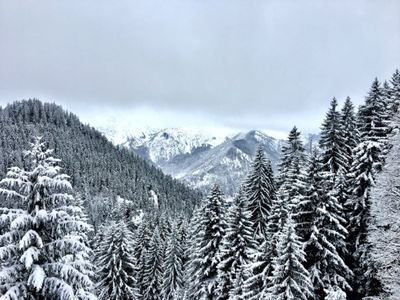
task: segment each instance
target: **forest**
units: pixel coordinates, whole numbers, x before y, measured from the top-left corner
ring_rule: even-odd
[[[34,100],[15,102],[0,109],[0,299],[102,299],[179,300],[183,299],[256,300],[297,300],[400,299],[400,163],[398,158],[400,154],[400,73],[397,69],[392,77],[383,83],[374,79],[363,104],[356,108],[348,96],[341,107],[333,97],[321,127],[319,144],[310,152],[305,150],[299,129],[293,126],[283,147],[278,171],[275,175],[262,147],[258,148],[251,171],[232,201],[227,201],[217,184],[206,195],[192,190],[126,150],[112,145],[98,132],[58,106]]]

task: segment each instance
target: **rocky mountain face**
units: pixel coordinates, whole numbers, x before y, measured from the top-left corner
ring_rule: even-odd
[[[233,196],[245,178],[251,166],[258,144],[262,145],[275,170],[279,160],[282,141],[271,137],[260,131],[255,130],[224,137],[217,137],[179,128],[173,128],[143,133],[128,137],[122,145],[146,160],[150,161],[168,174],[184,182],[190,186],[207,192],[214,184],[219,184],[226,195]]]

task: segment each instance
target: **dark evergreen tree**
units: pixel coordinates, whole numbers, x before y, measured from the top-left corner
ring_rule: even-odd
[[[330,172],[335,175],[341,170],[345,170],[348,164],[346,152],[346,147],[345,143],[344,134],[341,121],[342,117],[339,111],[337,111],[337,101],[334,97],[331,102],[331,106],[327,113],[321,129],[321,137],[319,143],[319,145],[322,151],[321,156],[322,167],[325,172]]]
[[[351,164],[352,160],[352,150],[358,145],[359,141],[359,134],[357,126],[357,119],[354,111],[354,107],[351,101],[350,97],[347,97],[341,112],[341,122],[340,122],[343,135],[344,150],[344,154],[346,157],[347,164],[344,166],[345,170],[345,174],[347,173]]]
[[[265,237],[268,224],[268,220],[273,203],[276,198],[276,188],[273,177],[272,169],[269,161],[265,157],[262,147],[260,146],[257,151],[252,170],[244,186],[244,190],[246,201],[246,205],[255,235],[261,242]]]
[[[360,135],[362,141],[369,141],[378,142],[382,144],[386,146],[389,130],[390,118],[388,114],[386,109],[387,105],[384,100],[383,95],[382,89],[380,83],[377,78],[373,82],[370,90],[365,100],[365,104],[360,107],[358,114],[359,128]],[[382,150],[387,148],[384,146],[383,146]]]
[[[143,285],[145,290],[143,296],[143,300],[161,300],[161,289],[163,272],[162,268],[163,264],[163,248],[161,242],[160,232],[158,226],[154,230],[151,240],[149,244],[149,247],[145,253],[144,262],[144,268]]]
[[[301,138],[301,134],[295,125],[290,132],[287,141],[282,148],[282,154],[281,161],[279,165],[279,177],[278,184],[281,185],[283,181],[287,180],[287,176],[291,169],[299,167],[305,163],[306,159],[305,150]]]
[[[249,220],[249,216],[245,208],[245,201],[242,190],[240,191],[229,208],[226,219],[227,220],[226,233],[223,238],[220,253],[220,262],[218,266],[218,299],[221,300],[228,299],[233,293],[237,296],[238,291],[234,292],[236,282],[237,285],[236,277],[241,271],[250,261],[250,254],[255,250],[257,245],[253,237],[252,224]],[[243,278],[238,279],[243,281]]]
[[[220,258],[218,255],[220,251],[223,237],[225,233],[225,226],[223,212],[223,196],[218,186],[214,186],[209,196],[206,198],[201,206],[201,212],[199,215],[199,232],[196,241],[198,244],[198,252],[194,258],[193,265],[195,267],[193,276],[191,279],[193,282],[193,294],[190,296],[194,299],[214,299],[218,296],[217,291],[218,286],[217,277],[218,265],[220,262]]]
[[[97,268],[97,272],[98,282],[97,287],[99,299],[109,300],[132,299],[141,299],[137,287],[137,283],[133,275],[136,263],[134,258],[132,244],[134,239],[132,234],[123,220],[119,222],[111,224],[105,227],[106,232],[102,234],[97,247],[95,261]]]
[[[400,71],[397,69],[393,75],[390,81],[391,85],[390,96],[389,104],[390,114],[393,118],[394,117],[398,114],[400,105]]]
[[[335,195],[333,174],[328,172],[323,172],[323,165],[320,165],[316,174],[315,183],[315,194],[309,204],[312,212],[312,219],[309,237],[305,244],[305,250],[307,254],[307,260],[306,265],[310,273],[317,299],[323,299],[326,290],[333,287],[338,287],[344,290],[352,290],[348,282],[352,275],[351,271],[344,261],[344,253],[346,253],[346,245],[347,231],[345,227],[346,223],[343,217],[343,209]]]
[[[181,246],[180,242],[182,238],[176,223],[173,223],[171,229],[171,234],[170,234],[166,248],[165,256],[163,264],[163,276],[161,294],[161,299],[168,300],[176,299],[176,296],[182,291],[184,282],[183,274],[184,270],[183,261],[184,256],[184,252]]]
[[[280,233],[277,245],[277,255],[274,260],[274,270],[270,279],[271,283],[271,287],[268,289],[270,298],[278,300],[295,300],[293,299],[306,300],[313,297],[313,286],[311,282],[310,275],[303,265],[305,261],[305,253],[303,250],[303,245],[297,236],[294,223],[290,216]]]
[[[379,291],[379,283],[372,268],[372,264],[365,263],[369,255],[367,237],[369,224],[371,223],[371,190],[374,185],[374,180],[379,159],[380,149],[379,143],[366,141],[359,144],[353,151],[353,163],[351,167],[349,176],[351,180],[351,194],[346,204],[347,208],[348,230],[349,231],[348,240],[349,257],[348,258],[349,264],[355,274],[353,285],[354,288],[353,297],[375,296]]]
[[[276,194],[276,186],[271,166],[263,157],[261,149],[255,160],[255,170],[259,169],[263,172],[253,172],[249,178],[246,188],[248,188],[246,196],[249,201],[249,191],[256,190],[251,195],[262,195],[262,197],[255,198],[250,197],[252,201],[247,203],[250,207],[250,214],[255,211],[258,212],[258,218],[256,219],[251,215],[250,220],[253,224],[257,246],[256,250],[253,252],[251,262],[246,268],[246,278],[244,288],[244,293],[245,299],[258,299],[267,292],[268,284],[268,278],[271,274],[272,270],[272,260],[275,249],[275,244],[274,240],[276,231],[280,224],[280,221],[284,219],[287,215],[286,205],[283,205],[282,199],[278,198]],[[254,220],[261,224],[257,227],[254,227]],[[259,235],[256,235],[258,228],[262,228]],[[259,178],[255,175],[259,174]]]

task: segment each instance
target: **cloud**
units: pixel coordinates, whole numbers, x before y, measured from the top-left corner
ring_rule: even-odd
[[[82,115],[89,115],[93,112],[139,111],[144,107],[155,112],[171,112],[186,125],[184,115],[199,114],[226,127],[255,128],[266,127],[278,130],[289,130],[294,122],[315,131],[333,95],[343,100],[348,94],[359,104],[374,77],[388,78],[400,62],[400,34],[399,1],[282,1],[196,0],[96,1],[66,1],[1,1],[0,6],[0,101],[4,102],[26,97],[39,97],[60,103]],[[165,117],[166,127],[172,118]]]

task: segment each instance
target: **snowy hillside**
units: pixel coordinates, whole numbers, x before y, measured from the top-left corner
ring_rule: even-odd
[[[247,174],[253,160],[258,143],[262,145],[275,170],[278,163],[282,141],[271,137],[260,131],[255,130],[230,136],[216,136],[195,130],[179,128],[169,128],[161,130],[156,130],[130,134],[126,136],[125,140],[122,144],[140,156],[152,162],[166,173],[185,182],[190,186],[206,191],[217,182],[225,194],[232,196]],[[110,139],[115,141],[115,133],[121,138],[121,133],[114,130],[102,131]]]

